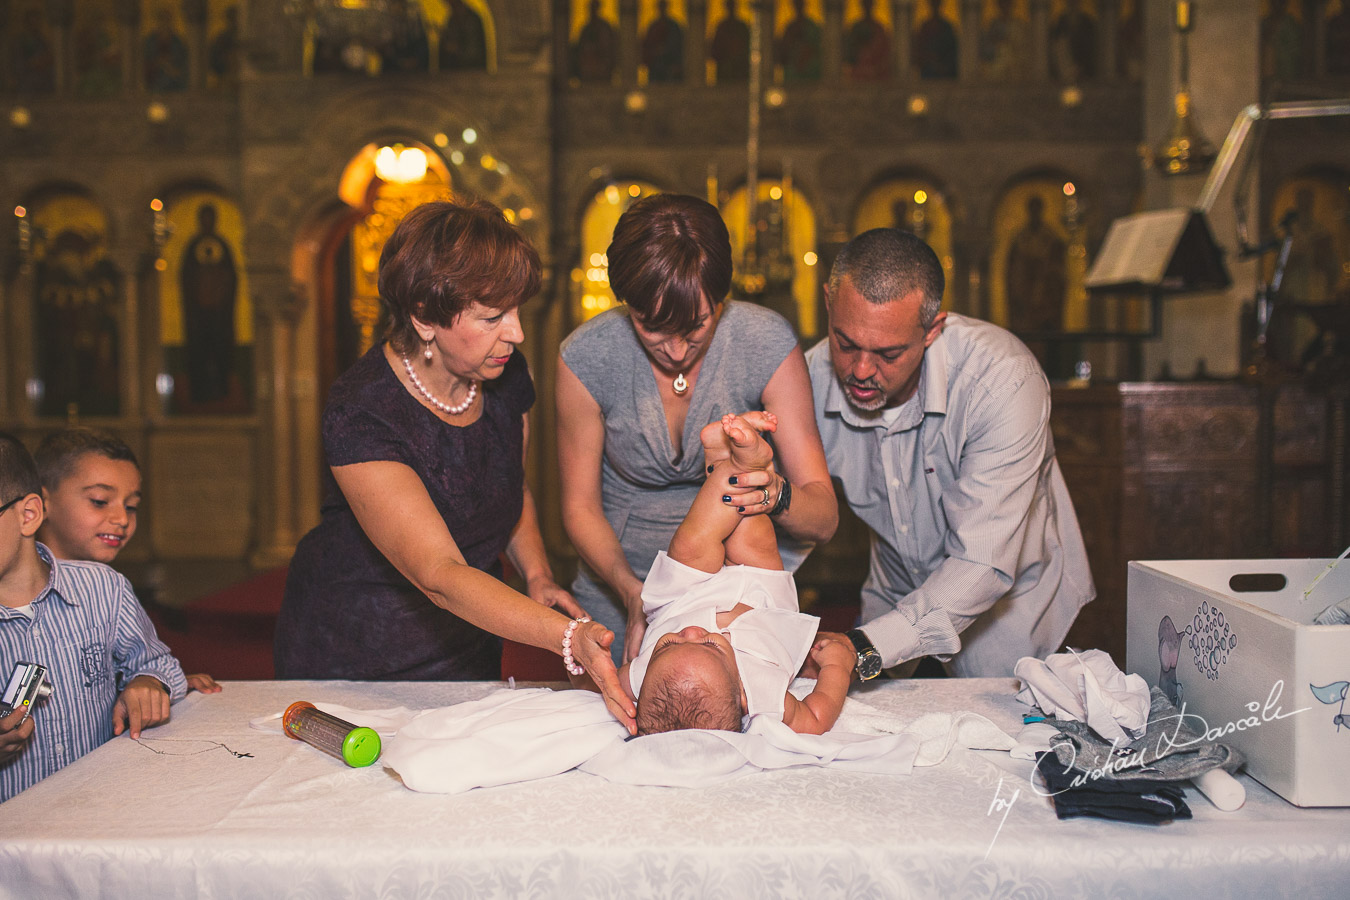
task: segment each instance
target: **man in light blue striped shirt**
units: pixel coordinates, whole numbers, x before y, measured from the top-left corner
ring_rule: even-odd
[[[859,673],[865,676],[931,656],[945,663],[950,675],[1010,676],[1015,662],[1024,655],[1041,657],[1059,648],[1080,608],[1096,596],[1077,519],[1054,453],[1049,424],[1050,386],[1034,355],[1008,331],[982,321],[940,311],[945,278],[936,255],[921,239],[898,229],[876,229],[855,237],[837,257],[826,291],[830,335],[807,354],[817,418],[831,474],[840,480],[846,502],[872,530],[870,571],[862,593],[862,628],[849,632],[859,653]]]
[[[143,729],[169,720],[170,704],[186,695],[186,681],[180,665],[158,637],[124,576],[99,563],[58,561],[35,537],[44,515],[40,484],[31,458],[18,439],[0,432],[0,678],[7,680],[17,661],[43,664],[54,692],[28,712],[18,710],[0,720],[0,802],[7,799],[127,730],[136,739]]]

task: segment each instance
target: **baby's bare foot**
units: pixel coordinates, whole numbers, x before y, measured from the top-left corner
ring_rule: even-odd
[[[716,420],[705,426],[700,433],[700,438],[704,451],[707,471],[711,472],[714,466],[731,458],[731,443],[723,427],[721,420]]]
[[[772,413],[753,411],[740,416],[729,414],[722,418],[721,425],[726,437],[731,461],[734,466],[745,471],[762,470],[769,466],[773,458],[772,448],[761,436],[762,431],[776,431],[776,418]]]

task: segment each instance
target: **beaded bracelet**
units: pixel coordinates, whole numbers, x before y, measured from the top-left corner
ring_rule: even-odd
[[[572,620],[566,628],[562,641],[563,660],[566,670],[573,675],[581,675],[585,673],[585,668],[575,662],[572,652],[572,636],[576,628],[581,624],[591,621],[590,616]]]

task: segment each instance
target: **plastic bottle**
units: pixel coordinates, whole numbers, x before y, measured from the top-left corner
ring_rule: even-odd
[[[291,704],[283,715],[283,730],[291,737],[309,744],[353,767],[368,767],[380,757],[381,741],[377,732],[371,728],[358,726],[317,709],[313,703],[298,701]]]

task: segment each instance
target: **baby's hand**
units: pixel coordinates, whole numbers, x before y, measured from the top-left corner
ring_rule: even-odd
[[[810,658],[817,670],[829,666],[840,666],[851,673],[856,664],[857,654],[852,643],[845,635],[835,633],[822,632],[817,635],[817,640],[810,652]]]
[[[132,679],[117,698],[113,710],[114,735],[119,735],[129,730],[132,739],[139,739],[142,729],[156,726],[168,721],[170,717],[170,697],[163,685],[153,676],[141,675]]]

